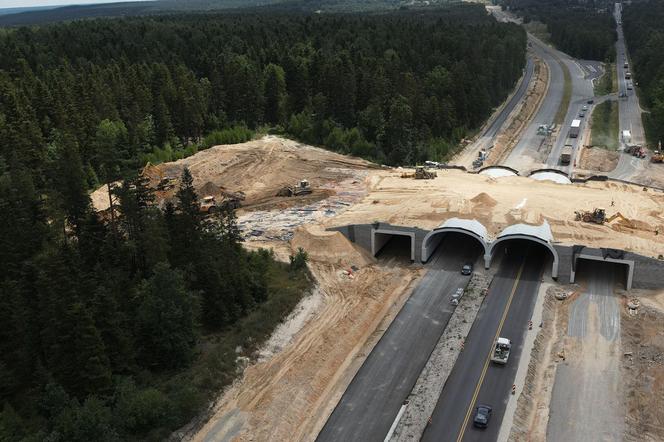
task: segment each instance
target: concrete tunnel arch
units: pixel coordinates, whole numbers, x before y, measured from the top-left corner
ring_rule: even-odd
[[[543,225],[535,226],[524,224],[517,224],[509,226],[502,231],[498,236],[495,241],[491,243],[489,252],[485,257],[485,267],[489,268],[490,264],[495,252],[500,244],[510,240],[520,239],[534,242],[542,245],[551,252],[553,259],[551,277],[556,280],[558,276],[559,258],[558,253],[552,244],[553,236],[548,222],[544,221]]]
[[[481,223],[476,220],[452,218],[447,220],[439,226],[426,234],[422,242],[421,258],[422,262],[427,262],[443,238],[446,233],[460,233],[471,237],[479,242],[483,248],[486,264],[486,256],[489,251],[489,246],[487,240],[487,230]]]

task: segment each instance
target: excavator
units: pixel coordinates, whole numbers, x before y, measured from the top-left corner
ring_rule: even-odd
[[[618,219],[622,220],[624,225],[631,228],[636,228],[632,221],[631,221],[619,212],[617,212],[611,216],[607,218],[606,215],[605,209],[600,208],[596,208],[592,211],[579,211],[575,212],[575,220],[590,223],[600,224],[601,225],[605,223],[610,223],[615,220]]]

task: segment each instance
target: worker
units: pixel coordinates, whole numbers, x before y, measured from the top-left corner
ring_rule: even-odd
[[[611,203],[611,207],[615,206],[615,202],[612,198]]]

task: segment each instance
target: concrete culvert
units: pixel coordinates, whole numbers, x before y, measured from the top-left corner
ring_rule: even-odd
[[[486,254],[485,244],[472,235],[467,233],[450,231],[438,231],[429,238],[431,250],[427,264],[432,267],[456,272],[460,272],[462,267],[466,264],[471,264],[474,266],[482,262],[481,258]]]
[[[628,290],[631,289],[633,276],[634,261],[630,260],[607,258],[590,254],[581,253],[575,256],[570,276],[570,282],[582,283],[589,278],[599,279],[610,285],[616,285],[620,288]]]
[[[374,256],[381,258],[397,258],[401,257],[406,258],[411,261],[415,261],[415,233],[411,231],[402,231],[394,229],[380,229],[372,229],[371,244],[371,251]]]

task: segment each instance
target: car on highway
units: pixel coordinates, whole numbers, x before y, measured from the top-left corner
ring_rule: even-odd
[[[587,102],[587,104],[594,104],[594,99],[589,99]]]
[[[586,105],[585,104],[582,108],[582,111],[586,111],[588,110],[588,106]]]
[[[486,405],[480,405],[476,407],[475,415],[473,419],[473,425],[478,428],[487,428],[491,416],[492,410],[491,406]]]
[[[471,275],[473,271],[473,264],[471,263],[467,263],[462,266],[461,273],[463,275]]]
[[[579,114],[579,118],[583,118],[585,117],[585,113],[584,112],[580,112]]]

